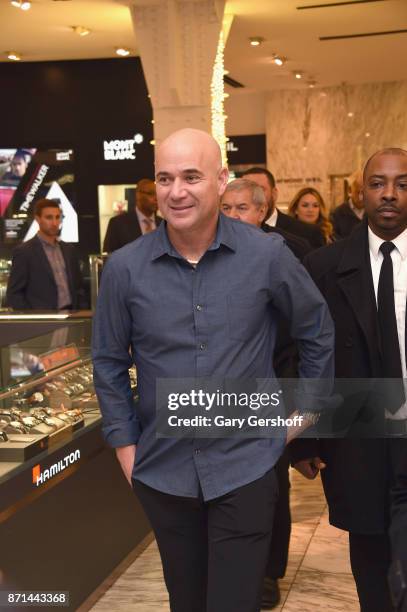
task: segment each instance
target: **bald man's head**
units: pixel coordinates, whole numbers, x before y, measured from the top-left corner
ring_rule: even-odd
[[[139,180],[137,184],[136,195],[136,206],[145,216],[150,217],[157,212],[157,205],[156,190],[154,181],[150,179],[144,178]]]
[[[204,131],[192,128],[184,128],[173,133],[166,138],[158,147],[156,151],[156,162],[162,154],[169,150],[174,156],[179,150],[184,152],[190,148],[195,149],[200,149],[205,156],[209,156],[212,162],[219,170],[222,166],[221,151],[219,145],[211,135]]]
[[[407,151],[397,148],[388,148],[375,153],[368,161],[365,166],[363,188],[362,192],[363,202],[370,229],[378,236],[384,240],[391,241],[406,229],[407,225]]]
[[[219,210],[219,200],[226,186],[228,174],[227,169],[222,167],[221,153],[219,146],[212,136],[205,132],[195,129],[188,128],[177,131],[166,138],[157,149],[155,163],[157,193],[158,203],[161,213],[167,221],[170,231],[204,230],[205,226],[216,224]]]
[[[376,152],[369,158],[365,164],[363,172],[363,180],[365,183],[369,170],[369,166],[373,160],[380,156],[385,155],[403,156],[407,156],[407,151],[401,148],[391,147],[385,148],[380,150]]]

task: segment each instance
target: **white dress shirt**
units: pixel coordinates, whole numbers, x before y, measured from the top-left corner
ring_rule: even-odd
[[[391,241],[395,246],[390,255],[392,259],[395,309],[398,335],[403,379],[405,391],[407,396],[406,350],[405,343],[406,308],[407,294],[407,229]],[[377,306],[377,297],[380,272],[383,259],[383,255],[380,249],[381,244],[385,241],[372,232],[369,226],[368,233],[370,260]],[[386,418],[393,419],[407,419],[407,402],[405,402],[401,408],[393,415],[386,411]]]
[[[275,206],[273,212],[271,215],[267,220],[266,222],[269,226],[274,227],[276,226],[278,214],[278,211],[276,207]]]

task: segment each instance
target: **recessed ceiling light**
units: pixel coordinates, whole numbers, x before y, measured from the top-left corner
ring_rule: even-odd
[[[369,138],[371,134],[369,133],[371,132],[366,132],[365,135],[366,138]]]
[[[300,71],[296,71],[295,73],[294,71],[294,75],[296,79],[301,79],[303,75]]]
[[[71,26],[71,28],[73,31],[75,33],[80,36],[87,36],[91,31],[90,29],[83,26],[78,25],[76,26]]]
[[[281,66],[286,62],[286,58],[277,54],[273,54],[272,56],[272,60],[277,66]]]
[[[307,82],[309,88],[315,88],[316,84],[316,81],[315,80],[311,80]]]
[[[252,46],[258,46],[264,42],[264,38],[259,36],[255,36],[257,37],[250,37],[249,39],[251,47]]]
[[[11,0],[11,4],[15,7],[25,11],[29,10],[31,7],[31,3],[30,1],[16,0]]]
[[[19,61],[21,60],[21,56],[18,53],[11,51],[7,52],[6,53],[7,58],[13,61]]]
[[[120,48],[116,48],[115,53],[116,51],[116,54],[122,57],[125,57],[129,55],[130,53],[131,52],[127,49],[122,47]]]
[[[349,111],[347,114],[348,117],[351,118],[355,115],[354,114],[352,111]]]

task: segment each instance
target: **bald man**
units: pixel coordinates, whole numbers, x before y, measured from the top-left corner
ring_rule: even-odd
[[[389,612],[393,610],[387,579],[391,558],[389,535],[390,492],[396,476],[407,435],[407,404],[401,381],[406,378],[407,220],[407,152],[401,149],[391,148],[379,151],[369,159],[365,166],[360,197],[363,202],[366,218],[348,237],[307,256],[305,264],[329,305],[336,329],[335,363],[335,378],[356,379],[393,379],[397,383],[381,403],[386,417],[386,437],[365,432],[374,415],[379,417],[375,403],[379,393],[356,392],[347,406],[349,415],[358,415],[346,427],[349,438],[316,441],[296,440],[291,447],[295,465],[307,478],[315,477],[321,460],[326,464],[322,477],[332,525],[349,532],[350,558],[362,612]]]
[[[122,214],[116,216],[110,219],[107,229],[103,245],[103,252],[113,252],[144,234],[149,232],[155,230],[161,219],[156,216],[157,206],[156,191],[154,181],[147,179],[141,179],[137,184],[134,209]]]
[[[285,447],[285,436],[265,439],[235,437],[206,439],[181,437],[183,432],[160,438],[156,434],[156,379],[247,379],[275,378],[272,362],[277,327],[273,311],[291,312],[291,332],[301,341],[300,367],[304,377],[329,377],[332,372],[332,324],[324,301],[302,267],[279,236],[273,240],[258,229],[219,215],[220,198],[226,187],[228,173],[221,163],[220,148],[211,136],[198,130],[184,129],[169,136],[156,151],[156,178],[158,205],[165,220],[159,228],[113,254],[104,270],[94,324],[94,378],[103,416],[103,429],[107,442],[114,447],[125,476],[137,494],[151,522],[159,547],[172,612],[255,612],[259,611],[277,493],[274,466]],[[137,366],[139,402],[134,406],[127,370],[133,363]],[[287,440],[295,433],[288,427]]]
[[[362,171],[357,170],[349,177],[348,181],[350,189],[349,200],[338,206],[332,213],[331,218],[335,240],[343,239],[349,236],[352,232],[362,221],[364,214],[364,210],[363,201],[360,197],[360,192],[363,185],[363,180]]]

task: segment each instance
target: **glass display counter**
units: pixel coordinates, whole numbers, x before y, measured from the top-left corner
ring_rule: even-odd
[[[3,314],[0,323],[0,536],[1,543],[0,591],[63,591],[69,593],[69,604],[65,609],[76,610],[104,581],[120,562],[148,537],[150,527],[130,487],[121,472],[113,451],[105,446],[101,432],[101,417],[93,383],[93,375],[90,351],[92,319],[74,313],[62,318],[44,314],[44,318],[35,319],[33,315]],[[132,370],[131,376],[134,393],[136,389],[136,375]],[[14,340],[6,343],[4,338],[14,336]]]

